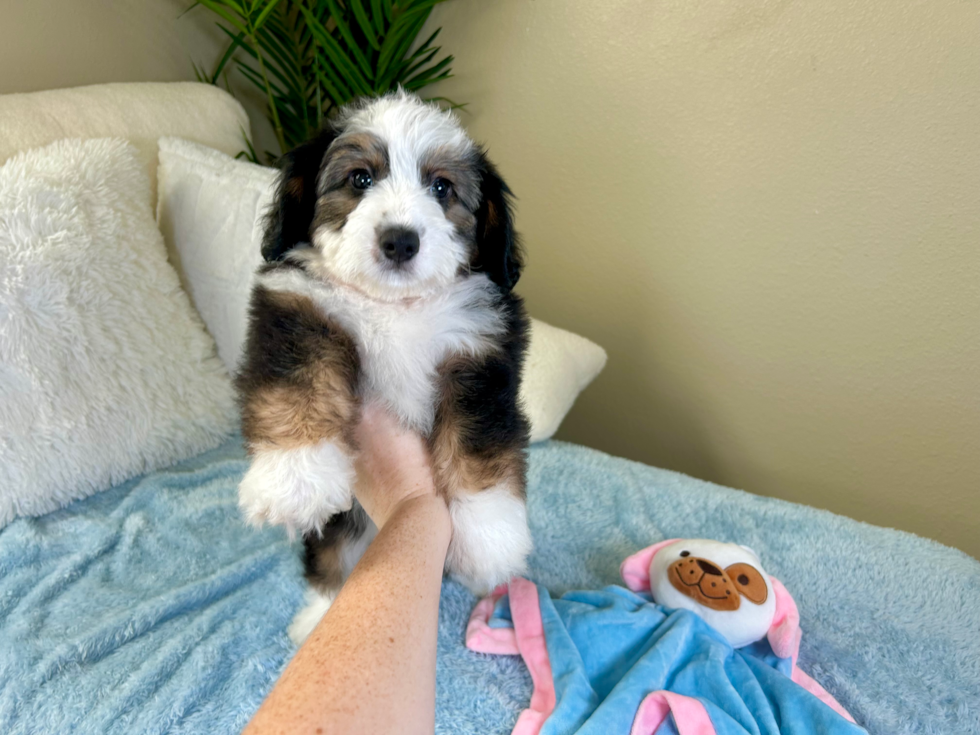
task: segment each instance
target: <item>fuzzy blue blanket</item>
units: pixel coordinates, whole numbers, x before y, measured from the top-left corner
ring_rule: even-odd
[[[42,518],[17,520],[0,532],[0,733],[237,733],[252,714],[293,652],[284,630],[301,601],[303,586],[297,550],[278,530],[253,531],[242,526],[236,506],[235,487],[245,468],[241,445],[236,441],[174,468],[135,480]],[[872,734],[980,734],[980,564],[961,553],[905,533],[872,527],[823,512],[724,488],[554,441],[530,450],[529,514],[536,545],[529,576],[557,595],[574,588],[593,589],[617,582],[619,562],[628,554],[666,537],[705,537],[750,545],[797,599],[804,633],[799,666],[820,681]],[[440,614],[437,733],[509,733],[531,694],[531,680],[518,657],[475,654],[464,647],[464,628],[476,599],[459,585],[445,583]]]

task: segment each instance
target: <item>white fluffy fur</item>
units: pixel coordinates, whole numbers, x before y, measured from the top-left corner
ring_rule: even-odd
[[[498,584],[525,570],[526,558],[532,548],[532,541],[527,524],[525,504],[507,486],[497,486],[475,493],[462,495],[452,500],[449,507],[453,528],[453,534],[447,558],[447,566],[453,569],[457,578],[478,594],[486,593]]]
[[[324,440],[314,445],[290,449],[256,449],[249,469],[239,485],[239,504],[248,523],[259,526],[264,522],[284,526],[291,537],[316,530],[332,516],[352,507],[352,485],[354,474],[351,457],[333,441]]]
[[[454,227],[420,176],[420,165],[427,153],[436,150],[451,151],[462,156],[474,149],[455,116],[406,93],[397,93],[347,112],[342,121],[345,132],[369,132],[387,143],[390,173],[367,190],[341,230],[320,227],[313,235],[319,264],[333,279],[360,289],[376,299],[392,301],[431,294],[451,284],[470,256],[467,244],[459,239]],[[400,268],[394,270],[378,249],[378,232],[394,226],[408,227],[420,235],[419,253]]]
[[[379,400],[408,426],[426,434],[432,427],[437,366],[448,356],[481,354],[492,347],[491,338],[499,336],[505,328],[495,304],[494,287],[485,275],[476,275],[454,283],[436,295],[398,303],[382,303],[349,288],[316,281],[296,270],[261,275],[257,282],[270,289],[300,293],[308,296],[355,338],[358,345],[363,373],[361,389],[365,400]]]
[[[322,592],[311,587],[306,589],[304,606],[296,613],[288,629],[288,635],[295,645],[299,646],[306,640],[329,609],[336,597],[338,590],[331,590],[327,592]]]
[[[39,515],[139,474],[197,454],[219,443],[237,422],[233,394],[227,374],[169,264],[150,209],[149,181],[135,150],[123,140],[67,140],[20,154],[0,168],[0,527],[19,515]]]

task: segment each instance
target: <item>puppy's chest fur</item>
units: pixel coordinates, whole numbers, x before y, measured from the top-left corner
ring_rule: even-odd
[[[479,357],[495,350],[506,328],[496,287],[485,276],[477,275],[461,280],[443,293],[408,303],[383,303],[346,288],[325,284],[296,269],[262,276],[260,283],[271,290],[291,292],[310,298],[324,317],[341,328],[355,343],[359,360],[358,389],[362,401],[379,401],[403,419],[404,423],[426,436],[432,429],[439,386],[439,367],[452,357]]]

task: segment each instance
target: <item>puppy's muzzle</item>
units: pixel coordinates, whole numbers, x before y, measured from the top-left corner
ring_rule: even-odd
[[[398,265],[405,263],[416,256],[420,248],[420,239],[418,233],[408,228],[400,227],[394,227],[383,231],[379,237],[379,246],[386,259]]]

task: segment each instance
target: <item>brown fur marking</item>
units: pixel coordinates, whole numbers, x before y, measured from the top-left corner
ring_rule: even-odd
[[[471,492],[477,492],[499,484],[506,484],[520,499],[525,497],[526,460],[522,443],[505,446],[487,446],[480,442],[478,451],[473,448],[478,443],[473,440],[479,428],[474,420],[461,414],[455,406],[459,387],[452,377],[457,371],[472,369],[477,361],[473,358],[454,357],[446,361],[439,369],[442,392],[437,406],[435,426],[428,440],[438,491],[447,499]]]
[[[239,382],[243,395],[243,434],[252,447],[292,448],[338,437],[350,443],[350,434],[358,416],[359,404],[356,396],[357,368],[356,348],[352,339],[318,310],[311,300],[298,294],[264,291],[262,309],[277,312],[284,332],[291,336],[281,344],[266,344],[264,349],[287,351],[296,366],[285,375],[271,375],[246,368]]]

